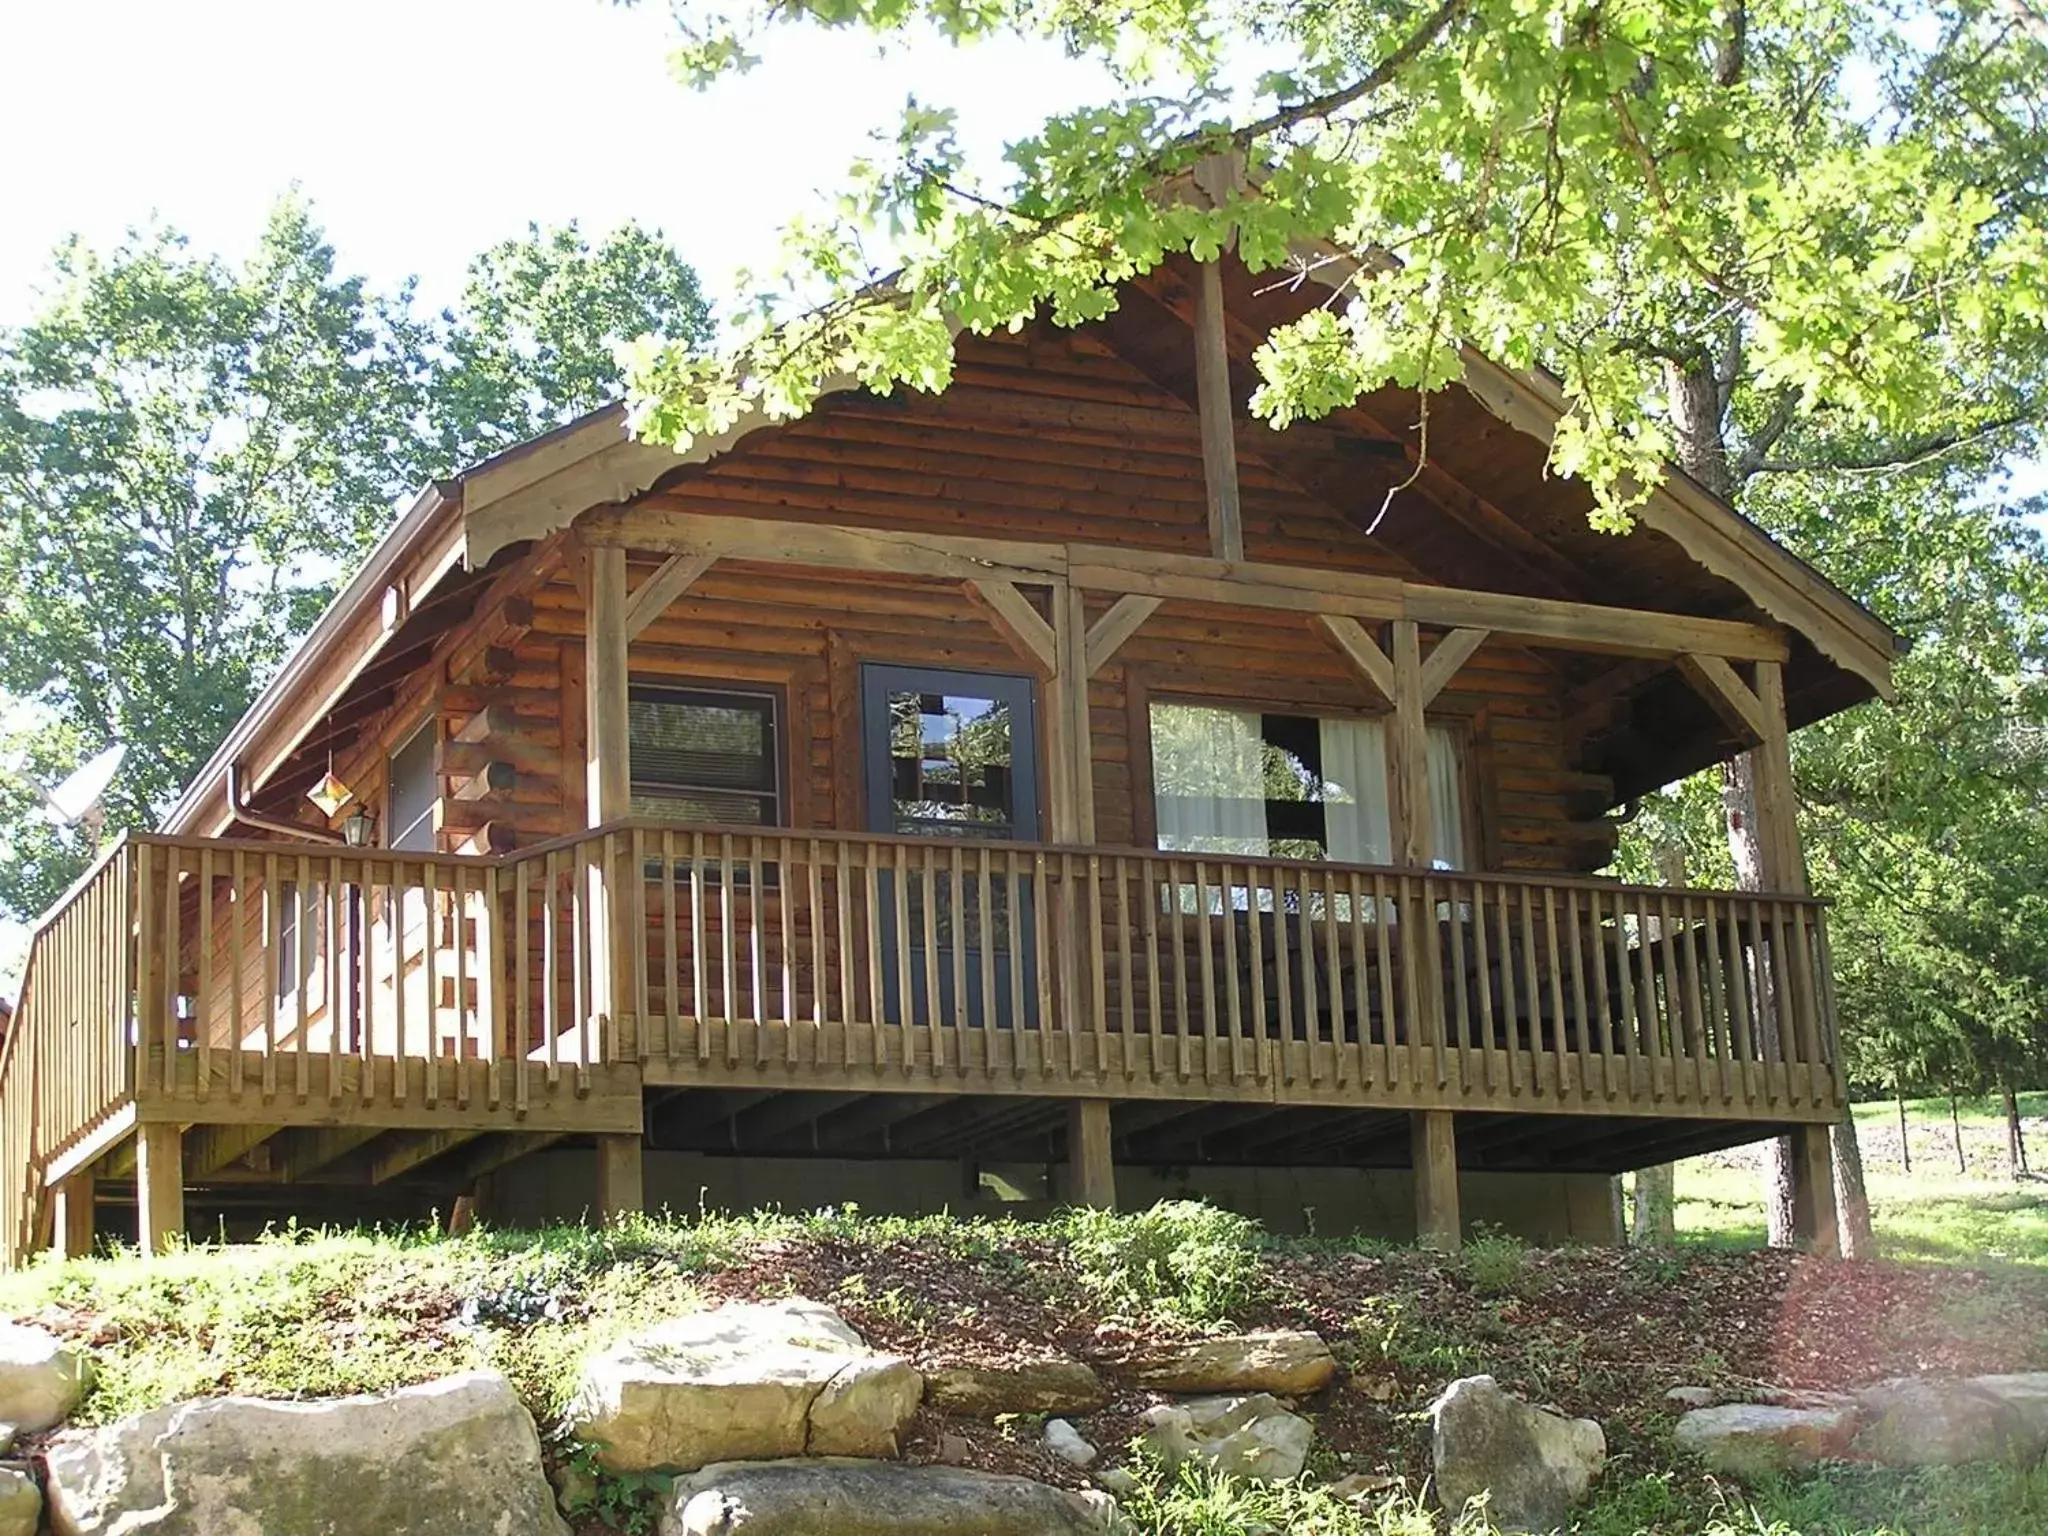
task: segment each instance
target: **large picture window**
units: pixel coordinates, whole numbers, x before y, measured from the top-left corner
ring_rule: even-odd
[[[672,823],[773,827],[783,825],[779,763],[780,716],[778,695],[768,691],[710,688],[679,688],[633,685],[628,702],[631,814]]]
[[[1158,844],[1161,849],[1381,865],[1392,860],[1385,725],[1379,718],[1294,715],[1154,699],[1149,710]],[[1464,867],[1466,842],[1460,736],[1452,727],[1430,726],[1428,737],[1433,863],[1440,868]]]

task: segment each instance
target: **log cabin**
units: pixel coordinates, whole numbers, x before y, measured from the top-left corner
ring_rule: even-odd
[[[1793,812],[1788,731],[1889,691],[1897,636],[1762,531],[1674,469],[1622,537],[1593,530],[1587,489],[1544,472],[1561,398],[1553,381],[1467,355],[1463,382],[1431,397],[1425,454],[1416,395],[1389,387],[1319,422],[1275,432],[1246,414],[1258,338],[1318,298],[1312,279],[1253,274],[1228,255],[1134,278],[1101,322],[957,339],[954,383],[941,394],[833,390],[799,421],[747,420],[681,454],[633,440],[621,407],[604,410],[428,488],[393,527],[154,832],[124,837],[39,924],[0,1071],[5,1258],[133,1231],[144,1249],[282,1218],[418,1217],[466,1196],[505,1222],[712,1205],[1010,1208],[1198,1194],[1285,1226],[1375,1230],[1448,1246],[1475,1220],[1545,1239],[1613,1240],[1612,1174],[1772,1135],[1791,1137],[1802,1235],[1831,1241],[1827,1129],[1844,1107],[1824,907],[1809,895]],[[1639,887],[1602,875],[1631,804],[1664,783],[1749,753],[1759,871],[1752,890]]]

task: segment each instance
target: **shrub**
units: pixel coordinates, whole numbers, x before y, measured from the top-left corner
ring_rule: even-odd
[[[1090,1209],[1072,1209],[1061,1218],[1061,1236],[1085,1286],[1110,1308],[1131,1316],[1155,1310],[1201,1324],[1222,1322],[1249,1300],[1265,1240],[1261,1227],[1248,1218],[1195,1201],[1169,1201],[1141,1213],[1126,1214]]]
[[[1473,1290],[1480,1295],[1499,1295],[1514,1291],[1522,1278],[1526,1263],[1526,1249],[1518,1239],[1497,1229],[1480,1227],[1463,1247],[1462,1264],[1467,1279]]]

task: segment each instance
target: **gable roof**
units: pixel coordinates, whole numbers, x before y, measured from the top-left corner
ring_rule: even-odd
[[[1455,547],[1500,590],[1723,617],[1769,617],[1797,637],[1786,691],[1795,726],[1876,694],[1888,696],[1898,638],[1885,624],[1716,497],[1674,469],[1641,510],[1639,532],[1620,539],[1588,528],[1589,493],[1575,482],[1547,479],[1541,468],[1564,403],[1554,379],[1505,369],[1468,351],[1463,384],[1433,398],[1429,460],[1412,498],[1422,509],[1378,534],[1428,577],[1427,548]],[[624,406],[612,404],[426,489],[401,516],[167,815],[166,830],[215,833],[232,820],[224,791],[230,764],[240,764],[251,787],[259,790],[342,718],[360,720],[482,597],[485,582],[526,548],[596,507],[627,502],[681,471],[732,454],[773,423],[759,411],[681,454],[631,438]],[[1377,487],[1405,479],[1419,455],[1409,435],[1415,400],[1387,390],[1324,424],[1277,433],[1241,428],[1243,443],[1308,492],[1361,520],[1380,501]],[[1610,708],[1631,697],[1666,730],[1614,732],[1606,760],[1587,764],[1611,776],[1619,799],[1728,755],[1708,708],[1667,666],[1585,679],[1592,703]],[[1107,341],[1169,395],[1191,400],[1193,347],[1182,303],[1187,264],[1172,262],[1125,287],[1118,311],[1099,325]],[[1231,345],[1234,394],[1249,388],[1251,348],[1268,327],[1313,301],[1300,283],[1275,285],[1228,261],[1226,309],[1238,319]],[[1656,600],[1629,604],[1628,593],[1649,588]],[[843,378],[829,382],[826,395],[853,387]],[[1505,486],[1493,499],[1471,486]]]

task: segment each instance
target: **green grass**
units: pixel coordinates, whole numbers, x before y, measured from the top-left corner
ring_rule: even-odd
[[[1910,1174],[1897,1158],[1896,1106],[1887,1102],[1859,1104],[1854,1111],[1866,1158],[1866,1181],[1881,1252],[1889,1258],[1950,1263],[2005,1263],[2048,1267],[2048,1179],[2013,1181],[2007,1174],[2004,1157],[2005,1124],[2002,1104],[1993,1097],[1961,1101],[1968,1172],[1957,1170],[1946,1098],[1907,1102],[1913,1164]],[[1711,1247],[1754,1247],[1764,1242],[1765,1228],[1758,1157],[1753,1149],[1736,1150],[1678,1164],[1676,1221],[1682,1242]],[[2020,1095],[2022,1114],[2030,1119],[2048,1115],[2048,1092]],[[2029,1147],[2048,1168],[2048,1139],[2036,1131]]]

